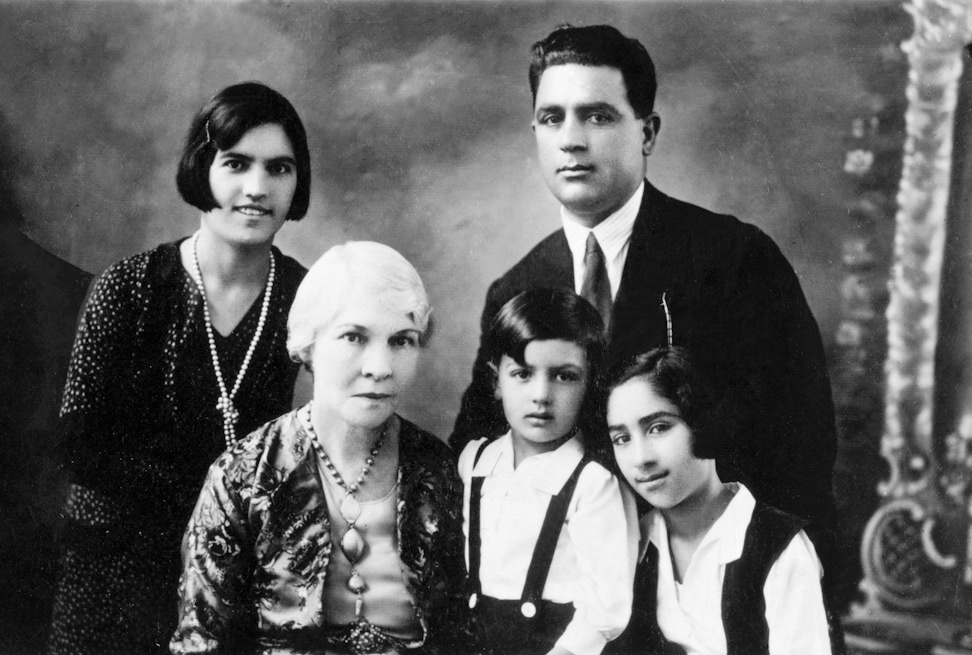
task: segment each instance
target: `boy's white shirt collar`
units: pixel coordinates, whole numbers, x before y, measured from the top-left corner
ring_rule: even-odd
[[[736,493],[722,514],[711,527],[698,546],[697,551],[714,541],[719,545],[719,564],[727,564],[740,558],[743,551],[745,537],[755,506],[755,499],[749,490],[741,483],[728,483],[736,489]],[[667,547],[667,527],[659,510],[652,510],[641,519],[642,535],[647,535],[647,539],[643,539],[638,561],[642,561],[646,555],[649,542],[655,544],[656,548]]]
[[[485,477],[499,473],[517,474],[523,471],[527,472],[525,479],[537,489],[551,495],[557,495],[584,455],[584,449],[579,436],[575,435],[555,450],[529,457],[522,461],[517,469],[513,468],[514,456],[511,432],[506,433],[486,447],[473,469],[472,475]]]

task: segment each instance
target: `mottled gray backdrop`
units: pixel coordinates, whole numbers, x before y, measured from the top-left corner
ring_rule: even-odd
[[[177,158],[191,116],[216,90],[243,80],[262,80],[290,98],[307,125],[313,166],[312,203],[304,221],[283,227],[276,244],[309,267],[329,246],[351,239],[380,240],[398,249],[417,266],[430,292],[438,328],[403,414],[443,438],[448,435],[476,353],[479,316],[487,285],[559,225],[558,208],[537,170],[527,76],[529,46],[559,24],[611,23],[646,44],[659,70],[658,111],[663,118],[658,147],[649,160],[649,179],[664,192],[756,224],[773,237],[793,264],[818,320],[833,370],[842,434],[835,482],[845,527],[846,591],[855,587],[860,534],[877,501],[884,340],[880,326],[859,345],[836,338],[855,288],[846,284],[845,248],[853,235],[867,234],[879,259],[872,267],[878,327],[893,235],[894,199],[901,167],[907,63],[899,45],[912,34],[911,21],[899,2],[886,0],[619,2],[188,2],[0,2],[0,170],[24,219],[22,230],[42,247],[94,274],[118,259],[193,232],[199,213],[181,201],[173,183]],[[57,436],[43,430],[10,474],[30,493],[14,501],[24,521],[2,540],[26,594],[35,603],[8,618],[28,643],[42,643],[53,567],[53,538],[62,487],[49,452]],[[970,377],[970,353],[945,360],[944,373]],[[968,252],[951,276],[962,279],[972,259]]]
[[[470,369],[478,336],[478,318],[487,285],[558,224],[557,205],[540,178],[529,122],[532,107],[526,78],[529,45],[560,23],[612,23],[647,44],[659,71],[662,130],[648,173],[653,183],[672,195],[754,222],[770,234],[794,264],[829,347],[837,327],[840,239],[846,230],[848,186],[844,144],[854,118],[880,112],[889,69],[898,75],[890,87],[903,91],[907,69],[898,44],[910,34],[910,21],[897,2],[514,3],[312,2],[0,3],[0,123],[12,148],[14,187],[27,222],[23,231],[54,253],[93,273],[115,260],[193,231],[199,214],[180,200],[174,185],[175,163],[192,113],[215,91],[238,80],[262,80],[290,98],[307,124],[313,164],[313,198],[307,218],[282,230],[276,243],[308,266],[330,245],[350,239],[376,239],[399,249],[418,267],[431,294],[439,329],[405,414],[443,437],[448,434]]]

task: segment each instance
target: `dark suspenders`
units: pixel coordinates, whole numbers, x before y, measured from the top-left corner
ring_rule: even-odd
[[[561,530],[580,474],[590,459],[583,457],[558,494],[552,497],[546,513],[528,570],[523,590],[521,594],[521,612],[530,619],[535,615],[537,606],[540,602]]]
[[[481,557],[480,504],[481,491],[484,478],[483,476],[474,477],[471,480],[469,512],[469,589],[470,593],[469,604],[471,609],[475,607],[481,592],[481,583],[479,574]],[[490,443],[487,439],[477,450],[473,464],[474,469],[486,447]]]
[[[521,613],[528,618],[535,616],[545,585],[556,547],[569,505],[582,470],[591,460],[585,454],[559,492],[551,498],[534,550],[521,595]],[[485,478],[481,476],[472,476],[471,483],[469,514],[469,572],[470,608],[475,607],[481,594],[480,568],[481,564],[481,517],[480,506],[482,485]],[[474,468],[489,441],[484,442],[477,451],[473,464]]]

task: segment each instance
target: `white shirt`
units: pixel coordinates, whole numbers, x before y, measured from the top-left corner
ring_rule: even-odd
[[[726,655],[727,645],[722,620],[722,586],[727,564],[738,559],[742,554],[745,534],[756,502],[744,485],[739,484],[737,492],[722,515],[712,526],[693,555],[681,584],[675,581],[665,522],[658,510],[653,510],[642,519],[643,532],[659,551],[657,602],[658,624],[667,639],[684,647],[688,655]],[[769,651],[771,655],[831,655],[831,650],[820,582],[823,570],[812,544],[804,532],[800,530],[770,569],[763,591],[766,604],[765,614],[769,631]]]
[[[604,467],[591,462],[581,472],[559,537],[542,598],[559,603],[573,602],[576,613],[557,644],[577,655],[598,655],[609,640],[618,636],[627,624],[630,614],[635,559],[637,555],[637,521],[633,504],[626,503],[617,480]],[[559,492],[583,456],[583,446],[576,436],[554,451],[528,457],[514,469],[511,437],[509,433],[487,446],[474,469],[473,461],[483,439],[468,443],[459,458],[459,471],[464,484],[464,526],[468,566],[469,506],[472,474],[484,477],[481,495],[481,557],[480,576],[483,594],[498,599],[520,599],[529,565],[550,499]]]
[[[575,292],[580,294],[585,272],[584,259],[588,234],[593,232],[605,256],[605,262],[611,289],[612,299],[616,297],[622,276],[634,223],[639,212],[646,184],[642,181],[632,197],[619,209],[592,229],[586,227],[573,218],[565,208],[561,205],[561,220],[573,261]]]

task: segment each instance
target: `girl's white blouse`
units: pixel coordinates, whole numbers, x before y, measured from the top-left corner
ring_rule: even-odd
[[[642,520],[642,531],[659,552],[658,591],[658,624],[667,639],[682,646],[688,655],[726,655],[727,645],[721,616],[723,583],[726,565],[742,556],[745,535],[755,506],[755,499],[745,485],[736,483],[737,492],[721,516],[712,526],[693,555],[680,583],[675,581],[665,522],[658,510],[650,511]],[[821,590],[822,567],[811,541],[801,530],[791,541],[771,568],[764,586],[765,614],[769,630],[769,651],[771,655],[831,655],[828,627]]]

